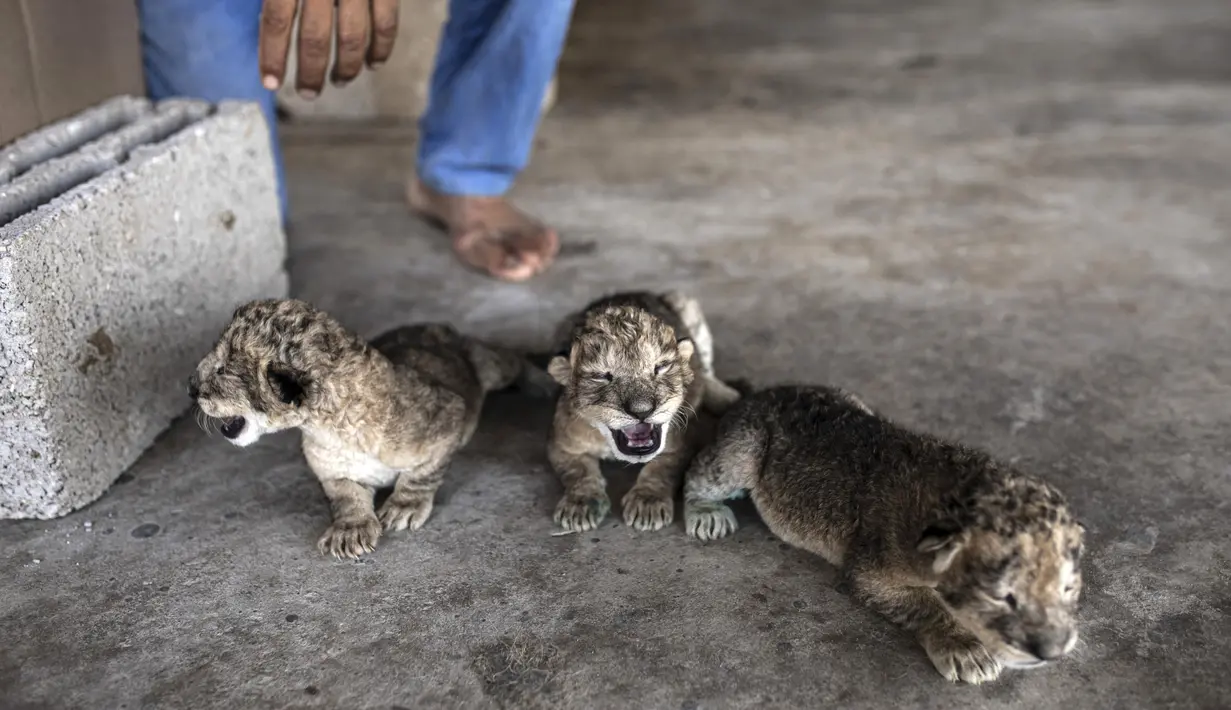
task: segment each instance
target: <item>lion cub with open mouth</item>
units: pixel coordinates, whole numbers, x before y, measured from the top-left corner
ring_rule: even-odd
[[[548,443],[548,458],[566,488],[553,519],[567,530],[584,531],[597,528],[611,508],[599,463],[602,459],[644,464],[636,482],[622,502],[625,523],[639,530],[657,530],[673,522],[675,497],[682,472],[696,446],[689,436],[689,419],[701,408],[719,414],[740,397],[736,391],[714,377],[711,333],[697,301],[678,293],[627,292],[601,298],[565,319],[557,332],[555,356],[549,363],[548,372],[562,386]]]
[[[253,301],[238,308],[213,350],[201,360],[189,383],[189,393],[204,414],[221,422],[221,434],[237,446],[249,446],[265,434],[293,428],[302,430],[302,450],[331,504],[332,522],[317,542],[321,553],[353,559],[373,550],[383,530],[421,529],[432,511],[434,497],[452,455],[471,440],[487,393],[513,385],[531,366],[522,358],[479,343],[443,323],[398,327],[368,342],[313,305],[289,298]],[[374,510],[374,490],[392,485],[393,491],[378,513]]]
[[[769,530],[786,542],[819,555],[842,570],[858,599],[916,634],[937,670],[948,680],[979,683],[997,678],[1003,667],[1032,668],[1068,655],[1077,642],[1076,608],[1081,590],[1084,529],[1072,516],[1063,496],[1048,484],[1026,476],[983,452],[899,427],[849,394],[835,388],[780,386],[745,395],[720,422],[714,442],[695,456],[684,483],[685,530],[699,539],[716,539],[734,532],[737,521],[724,501],[748,493]]]

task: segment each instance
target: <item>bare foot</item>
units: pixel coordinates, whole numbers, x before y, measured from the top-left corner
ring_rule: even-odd
[[[323,555],[332,553],[335,558],[357,559],[364,554],[374,551],[381,532],[381,525],[375,515],[368,515],[334,520],[318,540],[318,549]]]
[[[635,485],[626,495],[622,501],[625,522],[629,526],[641,531],[655,531],[670,525],[673,520],[674,510],[674,500],[670,494],[665,495],[657,494],[647,489],[638,489]]]
[[[979,684],[997,679],[1002,672],[1002,665],[989,651],[985,646],[969,633],[948,631],[941,629],[924,629],[919,635],[926,652],[941,675],[951,682],[961,681],[970,684]]]
[[[414,177],[407,186],[407,198],[413,212],[447,230],[452,238],[454,250],[463,262],[496,278],[508,281],[524,281],[541,272],[550,265],[559,250],[559,239],[555,231],[514,207],[502,197],[477,197],[446,195],[430,188]]]
[[[395,492],[384,504],[377,514],[385,531],[410,529],[416,531],[422,528],[432,512],[434,505],[433,497],[430,495],[399,497]]]
[[[735,532],[738,527],[738,522],[731,508],[721,501],[699,501],[691,502],[686,500],[684,504],[685,530],[689,536],[702,540],[717,540]]]
[[[581,489],[566,492],[557,505],[554,515],[554,521],[568,531],[583,532],[596,529],[610,511],[610,501],[605,491],[588,491]]]

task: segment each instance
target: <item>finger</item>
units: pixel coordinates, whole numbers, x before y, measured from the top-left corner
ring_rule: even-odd
[[[276,90],[285,78],[287,56],[294,24],[297,5],[297,0],[266,0],[263,4],[259,29],[258,62],[264,87],[270,90]]]
[[[331,78],[334,84],[344,84],[354,79],[362,69],[368,45],[368,34],[370,22],[369,5],[370,0],[339,0],[337,7],[337,56]]]
[[[296,83],[297,90],[306,98],[313,98],[322,91],[332,51],[334,0],[303,0],[300,12],[298,46],[298,63]]]
[[[392,52],[398,30],[398,20],[399,0],[371,0],[372,15],[371,22],[372,34],[370,47],[367,59],[369,66],[376,67],[388,60]]]

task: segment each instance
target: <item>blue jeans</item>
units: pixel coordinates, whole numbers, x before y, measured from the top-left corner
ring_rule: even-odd
[[[425,114],[421,119],[417,163],[418,176],[429,186],[448,195],[502,196],[528,162],[545,92],[555,71],[571,17],[574,0],[450,0],[449,17],[442,34]],[[258,63],[258,30],[262,0],[137,0],[147,92],[155,99],[180,96],[211,100],[236,99],[260,102],[270,128],[282,214],[288,213],[283,163],[277,137],[274,94],[261,86]],[[402,13],[403,28],[417,19]]]

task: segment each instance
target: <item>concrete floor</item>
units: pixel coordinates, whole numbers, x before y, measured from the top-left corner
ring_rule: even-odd
[[[182,421],[96,505],[56,522],[0,523],[0,706],[8,708],[474,707],[1211,708],[1231,706],[1231,446],[1231,242],[1231,7],[1223,0],[987,0],[807,0],[582,2],[562,72],[561,105],[545,124],[534,164],[517,191],[525,204],[558,224],[567,245],[555,271],[528,286],[497,284],[459,269],[443,239],[406,215],[399,186],[413,154],[406,129],[296,128],[287,138],[295,214],[292,271],[296,290],[367,334],[413,318],[450,318],[468,330],[521,344],[540,344],[565,310],[611,288],[676,286],[699,293],[715,328],[720,373],[765,383],[793,379],[841,383],[903,422],[980,444],[1061,485],[1090,529],[1082,644],[1070,660],[977,688],[946,685],[913,641],[836,590],[832,568],[776,542],[748,509],[734,539],[700,545],[680,529],[636,534],[611,519],[595,533],[555,537],[550,515],[560,490],[543,457],[548,408],[510,395],[495,400],[472,447],[458,459],[426,530],[390,536],[360,564],[320,559],[312,547],[329,513],[289,434],[241,452]],[[629,484],[629,472],[614,471],[615,500]]]

